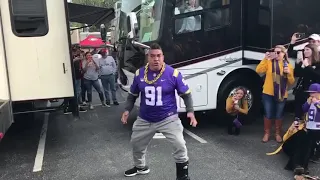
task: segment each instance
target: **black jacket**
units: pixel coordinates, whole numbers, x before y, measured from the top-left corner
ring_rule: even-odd
[[[290,44],[287,51],[289,57],[292,58],[297,58],[297,52],[299,51],[303,51],[303,48],[302,50],[298,50],[298,51],[293,49],[293,46],[294,48],[295,44]]]
[[[81,60],[82,59],[78,58],[76,59],[75,59],[73,63],[74,63],[75,77],[77,79],[81,79],[83,75],[82,70]]]
[[[301,62],[297,64],[296,62],[294,72],[295,77],[299,77],[299,79],[295,88],[294,89],[294,94],[303,92],[308,89],[311,84],[314,83],[320,83],[320,63],[317,63],[307,67],[302,68],[302,62]]]

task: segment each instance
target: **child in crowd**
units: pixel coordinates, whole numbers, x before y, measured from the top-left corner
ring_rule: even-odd
[[[296,166],[295,170],[295,174],[303,174],[308,171],[308,164],[310,159],[313,155],[317,140],[319,140],[320,138],[320,84],[316,83],[312,84],[311,84],[307,92],[309,92],[310,96],[306,102],[304,103],[302,108],[304,113],[306,113],[305,120],[306,118],[306,125],[307,133],[306,138],[303,145],[304,145],[305,152],[301,153],[301,159],[303,159],[303,165],[301,166]]]
[[[240,128],[242,125],[241,121],[242,121],[244,117],[242,117],[248,113],[248,103],[246,99],[245,100],[246,94],[246,90],[242,87],[240,87],[236,89],[234,94],[228,97],[226,101],[226,112],[230,115],[228,119],[228,134],[233,135],[231,134],[238,135],[240,134]]]

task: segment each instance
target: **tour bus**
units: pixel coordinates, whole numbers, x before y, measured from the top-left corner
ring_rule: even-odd
[[[14,120],[14,115],[23,114],[41,111],[49,111],[51,107],[43,108],[37,108],[35,104],[40,104],[37,102],[48,102],[47,99],[56,99],[68,97],[74,97],[73,66],[70,50],[71,50],[71,45],[69,21],[90,24],[100,24],[103,20],[108,21],[114,18],[114,9],[110,9],[67,3],[67,0],[40,0],[30,3],[29,1],[3,0],[0,3],[0,11],[1,15],[0,20],[0,141]],[[78,112],[78,106],[75,106],[74,113]],[[25,118],[26,122],[29,119]]]
[[[135,71],[146,64],[145,53],[151,43],[157,43],[162,46],[166,63],[179,70],[190,87],[192,92],[195,111],[218,110],[220,115],[225,115],[225,99],[232,94],[237,87],[242,86],[247,89],[247,97],[249,104],[249,116],[248,121],[254,120],[261,110],[261,97],[263,78],[255,72],[256,66],[264,57],[266,51],[279,44],[288,45],[294,32],[306,33],[305,39],[301,39],[300,44],[305,43],[309,34],[320,32],[320,18],[317,14],[320,1],[314,0],[187,0],[122,0],[119,30],[124,36],[120,38],[120,45],[118,49],[119,69],[118,83],[124,92],[128,92],[134,76]],[[185,106],[182,100],[177,95],[178,112],[185,112]],[[293,98],[292,94],[289,99]]]
[[[117,42],[119,38],[119,25],[120,19],[121,5],[121,1],[117,1],[114,5],[115,14],[115,18],[112,20],[111,25],[112,25],[110,29],[111,29],[111,36],[110,34],[111,38],[111,42],[109,43],[113,44]]]

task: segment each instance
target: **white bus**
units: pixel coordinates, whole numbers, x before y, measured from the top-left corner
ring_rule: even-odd
[[[12,102],[23,103],[37,100],[55,98],[72,97],[74,94],[70,56],[68,24],[66,13],[66,2],[59,0],[54,1],[44,0],[38,0],[33,2],[20,0],[9,0],[7,1],[0,1],[1,12],[0,35],[0,97],[1,103],[0,126],[0,133],[5,133],[13,121],[13,115],[14,109],[11,109]]]
[[[189,85],[193,94],[195,111],[203,111],[217,109],[221,115],[225,115],[225,100],[237,87],[242,86],[248,89],[249,113],[249,121],[255,119],[260,114],[262,86],[263,80],[255,71],[256,65],[264,58],[264,54],[277,44],[288,44],[293,32],[302,32],[308,34],[320,32],[318,24],[320,18],[314,15],[320,5],[320,1],[312,0],[254,0],[250,1],[242,0],[158,0],[122,0],[120,23],[120,32],[124,32],[119,46],[119,76],[118,83],[124,92],[128,91],[133,79],[135,71],[145,64],[144,48],[155,42],[161,45],[165,56],[165,62],[180,71]],[[178,111],[182,113],[185,109],[183,102],[179,97],[177,102]]]
[[[115,18],[112,20],[111,25],[110,32],[111,44],[112,44],[116,43],[119,39],[119,32],[120,34],[119,29],[120,16],[121,8],[121,1],[117,1],[114,5],[115,14]]]
[[[114,9],[96,8],[92,6],[88,7],[81,5],[67,3],[67,0],[36,0],[32,1],[18,0],[0,0],[0,10],[1,14],[0,21],[0,140],[13,122],[14,118],[13,114],[19,114],[40,111],[34,108],[35,102],[43,101],[47,102],[48,99],[55,99],[69,97],[74,97],[73,74],[73,65],[70,52],[71,48],[71,43],[69,21],[91,24],[100,23],[104,19],[114,19]],[[99,23],[96,19],[100,19]]]

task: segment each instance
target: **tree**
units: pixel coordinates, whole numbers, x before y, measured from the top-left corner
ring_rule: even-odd
[[[73,0],[72,3],[80,4],[85,5],[101,7],[108,8],[113,8],[115,3],[116,2],[119,0]],[[90,31],[99,31],[99,29],[100,25],[97,25],[97,27],[93,26],[88,30]],[[70,24],[74,27],[80,27],[85,25],[77,23],[76,23],[72,23]],[[105,27],[109,28],[110,24],[109,23],[104,25],[107,26]]]

